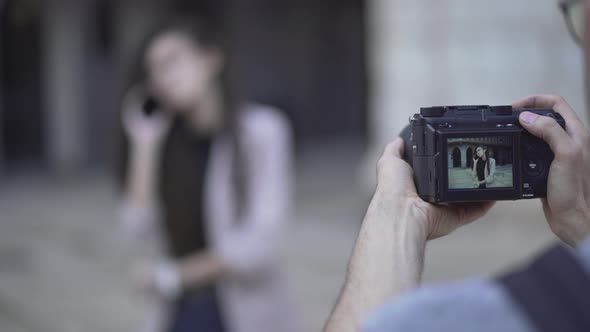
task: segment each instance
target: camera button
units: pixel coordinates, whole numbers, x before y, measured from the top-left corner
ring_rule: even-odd
[[[539,160],[535,159],[526,159],[525,162],[525,169],[528,174],[533,175],[538,175],[542,173],[542,164]]]
[[[441,117],[445,114],[446,110],[445,107],[429,107],[425,108],[421,108],[420,113],[423,117]]]
[[[533,185],[529,183],[523,183],[522,186],[522,198],[531,198],[535,197]]]

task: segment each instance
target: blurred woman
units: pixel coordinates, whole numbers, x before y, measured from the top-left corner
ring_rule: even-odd
[[[476,156],[473,161],[473,168],[472,173],[475,180],[475,187],[481,189],[487,188],[487,184],[490,184],[494,182],[495,173],[496,167],[496,163],[494,158],[490,158],[486,147],[482,146],[478,146],[476,149]]]
[[[214,34],[196,20],[174,20],[162,26],[146,38],[137,61],[139,68],[123,102],[122,122],[125,135],[122,146],[121,180],[124,197],[121,212],[122,220],[129,225],[146,225],[158,222],[163,234],[169,259],[143,271],[138,279],[142,289],[170,302],[172,315],[166,331],[291,331],[295,329],[295,318],[289,304],[278,251],[290,201],[291,159],[291,129],[285,117],[270,107],[249,103],[239,104],[234,102],[228,89],[222,47]]]

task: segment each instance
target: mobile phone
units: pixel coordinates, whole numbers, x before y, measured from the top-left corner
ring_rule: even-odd
[[[159,110],[160,106],[160,105],[156,98],[152,96],[148,96],[145,100],[143,104],[142,109],[144,113],[147,117],[152,115]]]

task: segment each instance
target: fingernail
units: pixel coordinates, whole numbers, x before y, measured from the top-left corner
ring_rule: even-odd
[[[539,116],[540,115],[530,112],[522,112],[520,116],[521,120],[528,124],[532,124]]]

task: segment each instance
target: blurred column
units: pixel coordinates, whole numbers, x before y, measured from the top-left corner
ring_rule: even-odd
[[[0,24],[0,174],[2,173],[4,165],[4,157],[5,159],[4,150],[4,143],[3,139],[4,135],[3,131],[3,119],[4,111],[3,109],[4,105],[3,96],[4,90],[3,85],[3,50],[4,44],[3,37],[4,31],[2,31],[2,27]],[[2,17],[3,12],[6,1],[0,0],[0,17]]]
[[[467,146],[463,145],[460,146],[461,160],[461,168],[464,169],[467,167]]]
[[[395,115],[394,104],[395,95],[393,89],[396,74],[394,68],[396,23],[394,17],[398,8],[397,0],[367,0],[367,38],[368,84],[369,88],[368,95],[368,130],[369,150],[361,168],[361,180],[364,184],[365,190],[368,194],[374,190],[376,161],[383,148],[383,144],[393,137],[396,129],[392,128],[396,122],[392,119]]]
[[[85,42],[88,36],[87,24],[91,21],[89,0],[51,0],[45,2],[45,7],[43,21],[44,77],[44,98],[46,105],[47,139],[46,148],[48,159],[53,170],[61,173],[80,169],[87,153],[84,131],[84,124],[85,92],[83,81],[92,77],[84,77]]]
[[[585,55],[585,82],[586,104],[586,116],[590,121],[590,0],[586,0],[585,13],[586,13],[584,41]]]

